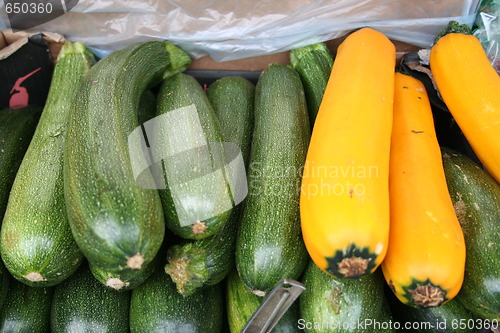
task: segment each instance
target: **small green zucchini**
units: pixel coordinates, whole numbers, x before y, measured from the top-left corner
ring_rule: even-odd
[[[231,190],[231,181],[227,166],[220,124],[210,103],[203,89],[193,76],[181,73],[164,81],[160,88],[157,99],[158,103],[156,126],[162,126],[155,131],[155,137],[149,140],[153,156],[163,156],[162,165],[166,189],[160,191],[161,198],[168,228],[178,236],[188,239],[200,239],[214,235],[222,229],[223,225],[228,224],[235,202]]]
[[[64,149],[67,136],[67,121],[71,106],[82,82],[95,61],[94,56],[80,43],[74,43],[67,41],[60,51],[54,70],[53,76],[46,103],[32,140],[21,164],[12,188],[0,235],[0,251],[6,266],[13,276],[22,282],[32,286],[52,286],[58,284],[74,272],[81,263],[83,256],[72,235],[68,220],[64,195],[63,162]]]
[[[157,270],[147,281],[132,291],[130,311],[130,329],[132,333],[160,332],[219,333],[222,327],[224,309],[221,285],[212,286],[188,296],[183,296],[178,293],[175,285],[163,271]]]
[[[311,127],[313,127],[326,87],[333,65],[333,58],[330,52],[323,42],[314,44],[294,49],[290,51],[290,61],[292,66],[299,74],[303,83],[308,107]]]
[[[50,318],[51,326],[51,332],[55,333],[62,332],[103,332],[116,333],[120,332],[127,333],[129,330],[129,319],[130,292],[117,292],[103,286],[100,282],[95,279],[89,270],[88,265],[85,263],[70,277],[55,287],[52,303]]]

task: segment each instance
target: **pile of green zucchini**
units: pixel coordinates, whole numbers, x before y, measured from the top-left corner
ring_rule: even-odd
[[[500,264],[487,253],[499,241],[490,237],[498,228],[500,205],[500,187],[469,159],[455,152],[445,150],[443,158],[454,202],[462,208],[469,260],[463,289],[458,298],[439,308],[419,310],[398,303],[387,289],[379,272],[357,280],[338,280],[322,272],[309,258],[301,236],[299,209],[301,174],[314,122],[334,59],[323,43],[291,51],[291,65],[270,64],[255,85],[242,77],[222,77],[204,89],[194,77],[184,72],[192,61],[184,51],[170,43],[152,42],[132,44],[96,62],[93,55],[80,43],[66,42],[58,58],[44,111],[34,107],[0,111],[0,255],[0,332],[240,332],[272,288],[285,277],[303,282],[307,289],[274,327],[273,332],[394,332],[389,321],[410,322],[464,322],[486,319],[499,321],[500,299],[489,283],[497,280]],[[234,153],[227,148],[236,146],[245,167],[248,193],[242,204],[235,201],[236,184],[230,166]],[[137,128],[147,143],[134,151],[142,154],[150,187],[138,185],[130,135]],[[165,119],[165,126],[158,129],[153,119]],[[471,332],[459,326],[454,332]],[[428,332],[441,332],[438,325]],[[197,177],[205,181],[186,182]],[[186,217],[194,218],[187,225]]]

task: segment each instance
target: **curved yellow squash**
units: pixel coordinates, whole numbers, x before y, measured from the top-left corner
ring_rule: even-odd
[[[339,47],[314,127],[303,172],[300,202],[301,223],[304,240],[308,251],[317,266],[327,273],[339,277],[355,278],[374,271],[381,262],[386,252],[389,232],[389,201],[388,184],[390,139],[392,123],[395,56],[395,47],[386,36],[370,28],[365,28],[350,34]]]
[[[384,275],[389,285],[401,302],[414,306],[427,307],[438,306],[453,298],[460,290],[464,276],[465,258],[465,245],[463,235],[447,187],[440,149],[436,136],[431,109],[425,88],[421,82],[409,76],[397,73],[395,80],[394,113],[390,163],[390,207],[391,219],[388,251],[382,265]]]
[[[490,63],[484,50],[478,39],[471,35],[456,33],[451,33],[439,39],[437,43],[432,47],[430,57],[430,64],[432,72],[440,93],[451,113],[478,157],[486,168],[500,184],[500,77]]]

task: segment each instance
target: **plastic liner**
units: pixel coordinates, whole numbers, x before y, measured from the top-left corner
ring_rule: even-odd
[[[47,23],[34,28],[39,31],[52,31],[60,33],[70,40],[82,42],[101,57],[113,50],[134,42],[153,39],[168,40],[187,50],[194,59],[208,54],[217,61],[225,61],[275,53],[306,45],[339,37],[357,28],[369,26],[382,32],[390,38],[423,47],[430,47],[436,33],[452,19],[472,26],[480,0],[449,0],[445,1],[431,0],[337,0],[333,1],[311,0],[254,1],[246,0],[223,1],[209,0],[119,0],[105,0],[99,1],[81,0],[71,11]],[[3,3],[0,3],[0,29],[9,27]]]
[[[479,9],[475,23],[474,35],[480,40],[487,54],[491,61],[491,63],[498,73],[500,74],[500,0],[483,0]]]

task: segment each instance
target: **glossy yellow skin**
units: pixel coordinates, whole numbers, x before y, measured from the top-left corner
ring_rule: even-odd
[[[452,33],[443,37],[433,46],[430,56],[430,66],[439,91],[451,113],[478,157],[486,168],[499,183],[500,181],[500,77],[490,63],[484,50],[478,39],[471,35]]]
[[[390,163],[390,209],[391,217],[389,247],[382,268],[385,278],[399,299],[404,303],[415,305],[405,294],[403,287],[408,287],[416,280],[423,285],[428,281],[445,292],[445,297],[448,301],[457,294],[461,287],[464,275],[465,259],[465,244],[461,228],[448,191],[430,105],[425,88],[421,82],[407,75],[396,73],[395,81],[394,114]]]
[[[301,223],[304,240],[308,251],[314,262],[324,271],[331,274],[337,267],[330,267],[329,273],[327,258],[355,243],[357,248],[368,248],[376,257],[372,271],[380,264],[386,252],[389,232],[389,206],[388,177],[390,138],[392,123],[393,93],[395,58],[395,47],[386,36],[370,28],[365,28],[353,33],[339,46],[333,67],[315,123],[304,169],[300,201]]]

